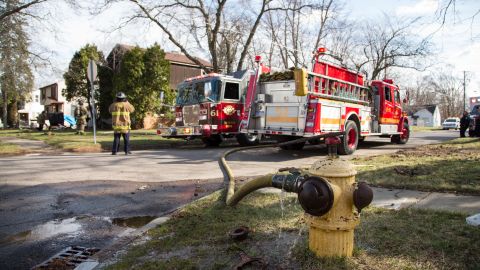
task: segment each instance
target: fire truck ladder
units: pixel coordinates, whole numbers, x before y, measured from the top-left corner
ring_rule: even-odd
[[[335,100],[356,103],[364,105],[369,105],[368,94],[369,88],[361,85],[325,75],[311,72],[308,72],[309,89],[308,93],[311,95]],[[321,82],[317,85],[315,85],[315,81]]]

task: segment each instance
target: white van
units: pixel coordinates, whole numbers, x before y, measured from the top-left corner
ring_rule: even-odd
[[[442,125],[443,130],[454,129],[456,130],[460,128],[460,119],[457,117],[453,117],[445,119]]]

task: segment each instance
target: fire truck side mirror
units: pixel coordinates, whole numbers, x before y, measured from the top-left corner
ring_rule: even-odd
[[[308,74],[306,70],[307,69],[301,68],[303,69],[294,69],[295,89],[295,95],[298,96],[306,96],[308,93]]]

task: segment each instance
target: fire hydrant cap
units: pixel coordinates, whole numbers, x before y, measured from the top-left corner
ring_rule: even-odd
[[[349,162],[345,160],[339,159],[329,159],[327,160],[319,160],[312,164],[309,170],[308,170],[310,174],[315,175],[326,177],[347,177],[356,175],[357,173],[353,165]]]

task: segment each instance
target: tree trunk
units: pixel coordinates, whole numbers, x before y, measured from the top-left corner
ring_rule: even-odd
[[[5,89],[2,91],[3,95],[3,118],[2,122],[5,130],[7,127],[7,115],[8,97]]]
[[[11,102],[8,107],[8,117],[7,122],[9,126],[13,128],[17,128],[18,126],[18,109],[17,102],[18,104],[17,98],[14,98]]]

